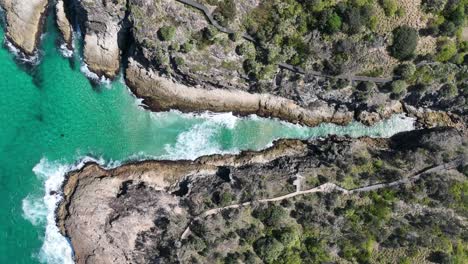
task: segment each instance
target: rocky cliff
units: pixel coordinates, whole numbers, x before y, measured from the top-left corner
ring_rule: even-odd
[[[18,0],[0,0],[0,7],[4,10],[6,19],[6,37],[13,45],[29,56],[33,56],[38,46],[40,35],[42,32],[44,18],[49,0],[32,0],[28,1]]]
[[[56,2],[57,23],[69,47],[71,36],[69,18],[77,21],[83,34],[84,44],[83,57],[90,70],[101,76],[114,78],[123,64],[125,79],[134,92],[144,98],[152,110],[179,109],[185,111],[232,111],[238,114],[254,114],[277,117],[288,121],[312,126],[322,122],[347,123],[354,119],[369,125],[402,111],[416,117],[424,127],[447,126],[465,128],[467,115],[466,48],[465,41],[459,38],[456,43],[439,33],[430,33],[433,21],[427,18],[437,15],[443,16],[464,8],[463,3],[444,4],[439,14],[419,1],[401,4],[399,16],[385,11],[387,7],[374,1],[359,3],[334,3],[319,8],[306,1],[227,1],[136,0],[100,1],[86,0],[80,1],[65,0]],[[36,47],[41,21],[47,2],[35,0],[33,5],[22,1],[4,0],[0,3],[5,10],[7,25],[7,38],[25,52],[31,54]],[[402,26],[411,37],[411,54],[399,60],[395,58],[393,36]],[[190,94],[209,100],[187,100],[187,94],[179,91],[181,87],[190,88]],[[327,25],[333,17],[340,26],[331,33]],[[450,48],[450,58],[442,57],[444,48]],[[439,48],[433,47],[437,41]]]
[[[56,15],[56,20],[58,28],[60,31],[63,38],[64,44],[66,45],[67,49],[72,50],[73,48],[73,28],[65,9],[65,5],[63,0],[58,0],[56,3],[55,9]]]
[[[80,24],[81,24],[84,36],[84,60],[90,70],[101,76],[110,78],[114,78],[118,72],[120,67],[121,51],[120,45],[122,40],[120,38],[121,31],[124,26],[124,22],[126,11],[126,1],[122,0],[115,1],[103,0],[105,1],[84,0],[82,1],[77,1],[76,6]]]
[[[105,170],[94,164],[88,164],[82,170],[69,173],[63,188],[64,199],[58,210],[58,222],[61,232],[69,238],[74,249],[77,263],[210,263],[290,263],[293,259],[307,263],[330,261],[387,262],[409,261],[438,262],[438,258],[456,259],[461,257],[457,250],[445,251],[446,246],[462,250],[467,227],[466,214],[466,190],[468,137],[452,129],[440,129],[406,132],[387,139],[354,139],[334,137],[311,141],[284,140],[276,142],[272,148],[259,152],[244,152],[238,155],[218,155],[203,157],[193,161],[148,161],[125,165],[111,170]]]

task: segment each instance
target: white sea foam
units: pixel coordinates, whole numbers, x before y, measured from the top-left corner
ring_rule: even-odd
[[[72,48],[72,50],[68,49],[68,47],[66,43],[62,43],[59,48],[59,50],[62,55],[63,56],[67,58],[69,58],[73,57],[74,52]]]
[[[37,257],[40,262],[51,264],[70,264],[74,263],[72,249],[67,239],[61,235],[55,221],[55,211],[58,204],[62,198],[61,191],[61,186],[64,180],[66,173],[72,170],[76,170],[82,167],[89,162],[95,162],[103,164],[103,159],[96,160],[90,157],[85,157],[75,164],[63,164],[55,162],[51,162],[44,158],[32,170],[43,183],[42,196],[37,194],[31,194],[24,198],[22,203],[23,217],[31,222],[34,226],[41,226],[45,225],[45,232],[43,240],[43,244]],[[120,162],[114,162],[109,166],[119,166]]]
[[[195,125],[189,130],[180,134],[177,139],[176,143],[173,145],[166,145],[165,149],[168,154],[162,157],[166,159],[188,159],[192,160],[204,155],[234,153],[238,152],[236,149],[224,150],[220,144],[215,140],[212,139],[220,132],[220,128],[224,127],[231,130],[234,129],[239,118],[234,116],[232,113],[228,113],[216,114],[207,112],[196,115],[200,118],[205,119],[203,122]]]
[[[97,74],[89,70],[89,68],[87,64],[82,61],[80,69],[83,74],[88,78],[101,84],[105,84],[107,86],[105,87],[110,87],[111,81],[111,80],[103,76],[99,77]]]
[[[40,62],[40,52],[38,49],[33,56],[29,56],[25,54],[14,45],[6,38],[4,38],[4,42],[9,51],[14,55],[17,60],[21,62],[30,64],[34,66],[39,64]]]

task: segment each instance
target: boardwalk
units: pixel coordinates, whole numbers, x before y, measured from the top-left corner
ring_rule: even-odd
[[[306,71],[300,67],[294,66],[290,64],[284,63],[279,63],[278,66],[283,69],[284,69],[300,74],[306,74],[326,78],[332,78],[348,80],[353,82],[356,81],[365,81],[379,83],[384,83],[391,82],[394,78],[391,77],[387,78],[371,77],[365,76],[343,75],[336,75],[338,76],[329,75],[316,71]],[[220,31],[227,34],[233,34],[236,32],[234,30],[221,26],[214,18],[207,7],[202,4],[192,0],[175,0],[183,4],[190,6],[199,10],[206,16],[210,23]],[[242,37],[248,41],[255,42],[255,39],[250,35],[246,33],[242,33]]]

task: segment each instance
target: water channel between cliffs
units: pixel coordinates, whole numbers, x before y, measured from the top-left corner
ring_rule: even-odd
[[[414,120],[401,116],[395,116],[370,128],[354,122],[344,128],[331,124],[323,124],[317,127],[310,128],[255,116],[240,118],[228,113],[183,114],[176,111],[154,113],[144,110],[120,80],[94,88],[83,73],[80,58],[76,56],[70,59],[64,58],[56,48],[57,31],[50,25],[48,31],[43,37],[41,48],[41,62],[32,68],[15,63],[14,56],[4,47],[0,51],[0,144],[0,263],[39,263],[72,263],[71,251],[65,238],[60,235],[55,225],[54,210],[59,197],[51,191],[58,191],[66,171],[80,167],[86,160],[95,160],[105,166],[112,167],[128,161],[147,159],[193,159],[203,155],[218,153],[236,153],[245,149],[259,150],[268,146],[276,139],[322,137],[332,134],[358,136],[388,137],[398,132],[414,129]],[[0,39],[5,37],[1,30]]]

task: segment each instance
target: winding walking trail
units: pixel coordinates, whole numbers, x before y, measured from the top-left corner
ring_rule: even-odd
[[[281,201],[287,199],[292,198],[296,196],[314,193],[330,193],[334,191],[338,191],[345,195],[349,195],[361,192],[368,192],[384,188],[392,187],[407,183],[412,183],[418,180],[424,174],[453,169],[462,164],[463,164],[463,157],[458,157],[458,158],[446,163],[439,165],[423,169],[410,177],[387,183],[380,183],[348,190],[333,183],[326,183],[311,189],[301,191],[299,188],[294,192],[281,196],[236,204],[229,205],[224,207],[216,208],[208,210],[197,216],[191,221],[181,236],[181,240],[186,239],[190,233],[190,227],[193,222],[211,215],[217,214],[224,210],[237,208],[251,205],[253,203],[264,203]]]
[[[392,77],[387,78],[373,77],[364,76],[344,75],[331,75],[325,74],[321,72],[315,71],[308,71],[306,72],[303,68],[289,64],[285,63],[279,63],[278,66],[283,69],[284,69],[300,74],[306,75],[306,74],[319,77],[343,79],[354,82],[355,81],[365,81],[379,83],[387,83],[392,81],[395,79]],[[236,33],[234,30],[224,27],[217,22],[212,15],[209,9],[204,5],[195,1],[191,0],[175,0],[181,3],[192,7],[201,11],[208,19],[210,23],[220,31],[227,34],[232,34]],[[252,42],[256,42],[253,36],[249,35],[249,34],[245,32],[241,35],[245,39]]]

